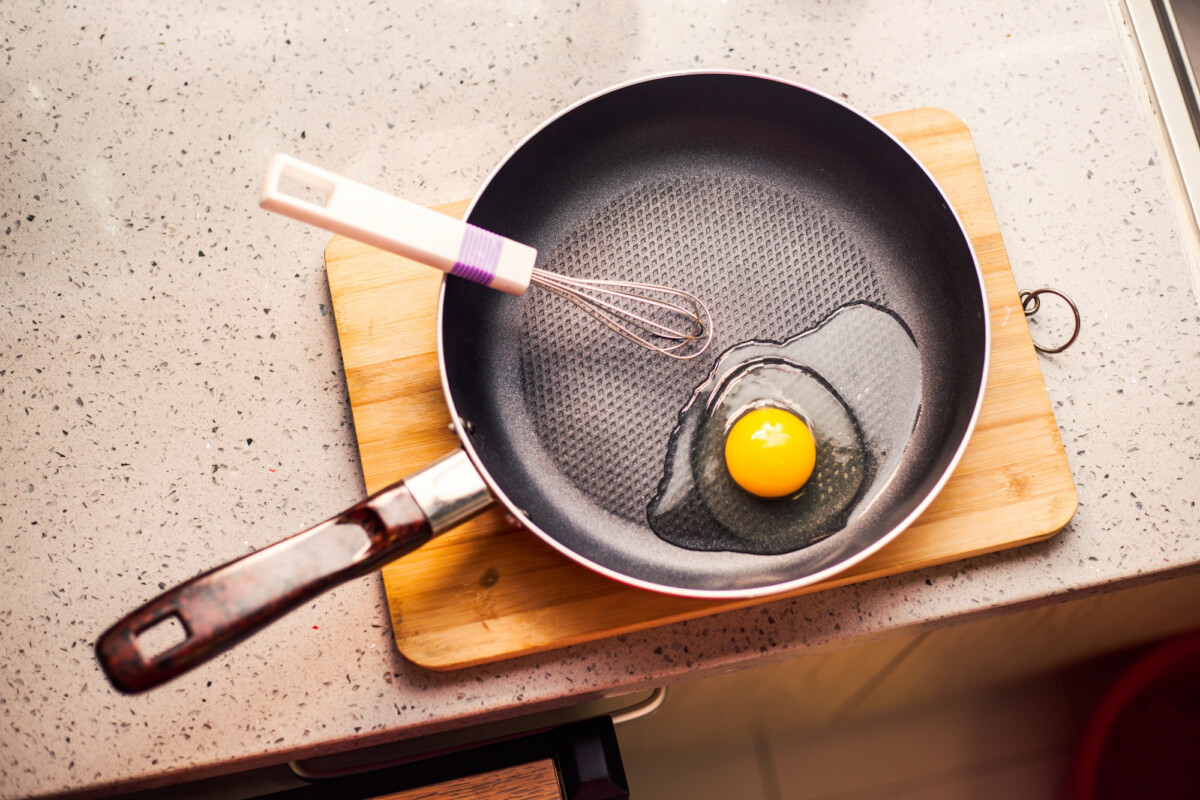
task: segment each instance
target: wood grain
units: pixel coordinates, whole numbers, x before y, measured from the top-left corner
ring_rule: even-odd
[[[972,139],[964,122],[946,111],[928,108],[888,114],[877,120],[901,139],[935,176],[963,221],[984,272],[993,336],[990,373],[980,420],[958,468],[934,503],[907,531],[873,555],[830,580],[792,594],[809,592],[948,562],[1046,539],[1067,523],[1077,507],[1077,495]],[[398,648],[409,660],[431,669],[453,669],[556,648],[759,603],[764,600],[712,601],[672,597],[630,588],[600,576],[562,556],[529,533],[505,524],[503,511],[495,508],[382,569]],[[437,374],[435,323],[439,273],[342,237],[333,237],[326,250],[326,264],[367,490],[382,488],[456,447]],[[437,207],[447,214],[463,215],[468,203],[464,201]]]
[[[482,797],[491,800],[562,800],[562,794],[553,760],[547,759],[444,782],[438,784],[380,796],[373,800],[477,800]]]

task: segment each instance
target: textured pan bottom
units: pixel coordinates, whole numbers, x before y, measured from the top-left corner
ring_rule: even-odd
[[[641,280],[689,289],[707,302],[714,320],[716,337],[706,358],[684,363],[647,353],[620,340],[557,297],[529,292],[524,301],[520,350],[521,389],[540,443],[564,475],[599,506],[631,522],[646,525],[646,510],[662,477],[669,437],[690,394],[704,381],[722,351],[750,340],[782,341],[817,325],[840,307],[859,301],[888,308],[886,285],[852,235],[826,211],[783,186],[718,167],[696,167],[691,173],[648,177],[600,204],[541,251],[547,269],[581,276]]]

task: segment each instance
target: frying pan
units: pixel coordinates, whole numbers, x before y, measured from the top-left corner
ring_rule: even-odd
[[[148,689],[205,661],[321,591],[376,568],[498,501],[522,524],[560,552],[616,580],[650,590],[708,598],[761,596],[815,583],[865,558],[902,532],[934,498],[959,460],[978,415],[987,371],[990,338],[982,276],[966,233],[934,180],[902,144],[872,121],[825,94],[779,79],[742,73],[685,72],[631,81],[572,105],[533,132],[491,173],[467,214],[468,222],[538,248],[539,266],[571,274],[639,280],[690,289],[708,303],[716,333],[710,353],[687,363],[667,359],[626,343],[549,295],[514,297],[463,281],[444,279],[439,301],[438,352],[442,385],[462,449],[325,523],[184,583],[123,618],[97,640],[98,659],[113,685],[126,693]],[[645,511],[661,479],[669,434],[722,351],[751,340],[782,342],[854,302],[885,308],[903,322],[920,354],[920,409],[895,470],[844,528],[812,546],[775,555],[675,547],[650,530]],[[155,656],[138,649],[138,635],[172,617],[182,626],[184,640]],[[868,365],[872,392],[886,392],[895,378],[886,363]],[[864,343],[847,342],[840,358],[854,359]]]

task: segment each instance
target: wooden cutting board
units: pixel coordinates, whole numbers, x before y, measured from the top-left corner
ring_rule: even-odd
[[[907,531],[876,553],[832,579],[791,594],[799,594],[948,562],[1046,539],[1067,523],[1077,507],[1076,491],[970,133],[961,119],[939,109],[920,109],[885,115],[877,120],[902,140],[936,177],[964,222],[984,271],[993,331],[992,362],[981,416],[959,466],[937,499]],[[382,569],[397,645],[403,656],[428,669],[448,670],[528,654],[760,603],[767,600],[716,601],[679,598],[627,587],[573,563],[528,532],[506,523],[503,510],[497,507]],[[435,331],[436,301],[441,273],[342,237],[333,237],[324,254],[367,490],[372,493],[458,447],[438,381]],[[444,213],[462,216],[467,200],[438,207]]]

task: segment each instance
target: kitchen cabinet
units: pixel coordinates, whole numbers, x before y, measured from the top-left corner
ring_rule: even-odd
[[[312,800],[335,797],[344,800],[436,800],[482,796],[499,800],[622,800],[630,795],[612,720],[605,715],[445,752],[433,753],[375,768],[338,770],[335,777],[328,769],[318,775],[299,765],[295,767],[298,775],[318,778],[314,785],[271,795],[279,800]]]
[[[489,797],[498,800],[561,800],[562,796],[552,760],[546,760],[495,771],[481,775],[451,780],[435,786],[420,788],[379,796],[378,800],[467,800],[471,798]]]
[[[970,695],[1064,669],[1102,655],[1147,644],[1200,627],[1200,574],[1010,613],[992,613],[958,624],[918,629],[883,638],[672,686],[668,700],[658,712],[619,731],[626,753],[639,753],[638,761],[661,748],[683,751],[711,741],[715,731],[727,743],[764,736],[785,736],[907,710]],[[710,720],[722,721],[716,730]]]

